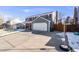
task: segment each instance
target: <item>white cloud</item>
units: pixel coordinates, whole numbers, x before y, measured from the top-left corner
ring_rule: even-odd
[[[22,10],[26,13],[35,12],[47,12],[51,10],[52,9],[42,8],[34,8],[32,9],[26,9]]]
[[[26,10],[22,10],[27,13],[31,11],[28,9],[24,9]]]

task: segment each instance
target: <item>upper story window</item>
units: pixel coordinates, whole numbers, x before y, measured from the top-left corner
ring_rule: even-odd
[[[44,16],[40,16],[46,18],[47,19],[50,17],[47,15],[42,15]]]
[[[49,14],[49,18],[52,18],[52,14]]]
[[[32,18],[29,18],[29,21],[32,21]]]

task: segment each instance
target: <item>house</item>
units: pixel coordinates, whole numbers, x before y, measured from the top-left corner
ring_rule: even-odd
[[[30,28],[29,29],[31,29],[35,31],[35,30],[38,30],[38,31],[50,31],[53,30],[53,24],[57,24],[58,23],[58,20],[60,17],[59,17],[59,14],[58,11],[52,11],[52,12],[42,13],[42,14],[33,15],[26,18],[26,29]],[[42,26],[42,27],[41,26]],[[40,28],[41,27],[41,28]]]
[[[17,28],[15,29],[25,29],[25,25],[22,23],[18,23],[16,24]]]
[[[19,19],[21,18],[15,18],[7,21],[5,21],[7,22],[3,24],[6,29],[10,30],[14,30],[19,29],[24,27],[24,25],[23,25],[21,20]]]
[[[11,25],[10,26],[10,21],[7,21],[2,24],[3,29],[7,30],[10,29]]]
[[[10,21],[10,26],[11,24],[12,29],[15,29],[13,30],[24,28],[24,24],[22,22],[20,18],[15,18]]]

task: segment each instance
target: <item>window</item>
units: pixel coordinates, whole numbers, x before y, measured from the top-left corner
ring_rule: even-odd
[[[49,14],[49,18],[52,18],[52,14]]]

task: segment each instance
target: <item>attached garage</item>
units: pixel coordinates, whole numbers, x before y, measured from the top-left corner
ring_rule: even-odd
[[[42,17],[37,17],[32,23],[32,30],[35,31],[49,31],[50,33],[50,21]]]
[[[33,26],[33,30],[45,31],[47,31],[47,24],[45,23],[34,23]]]

